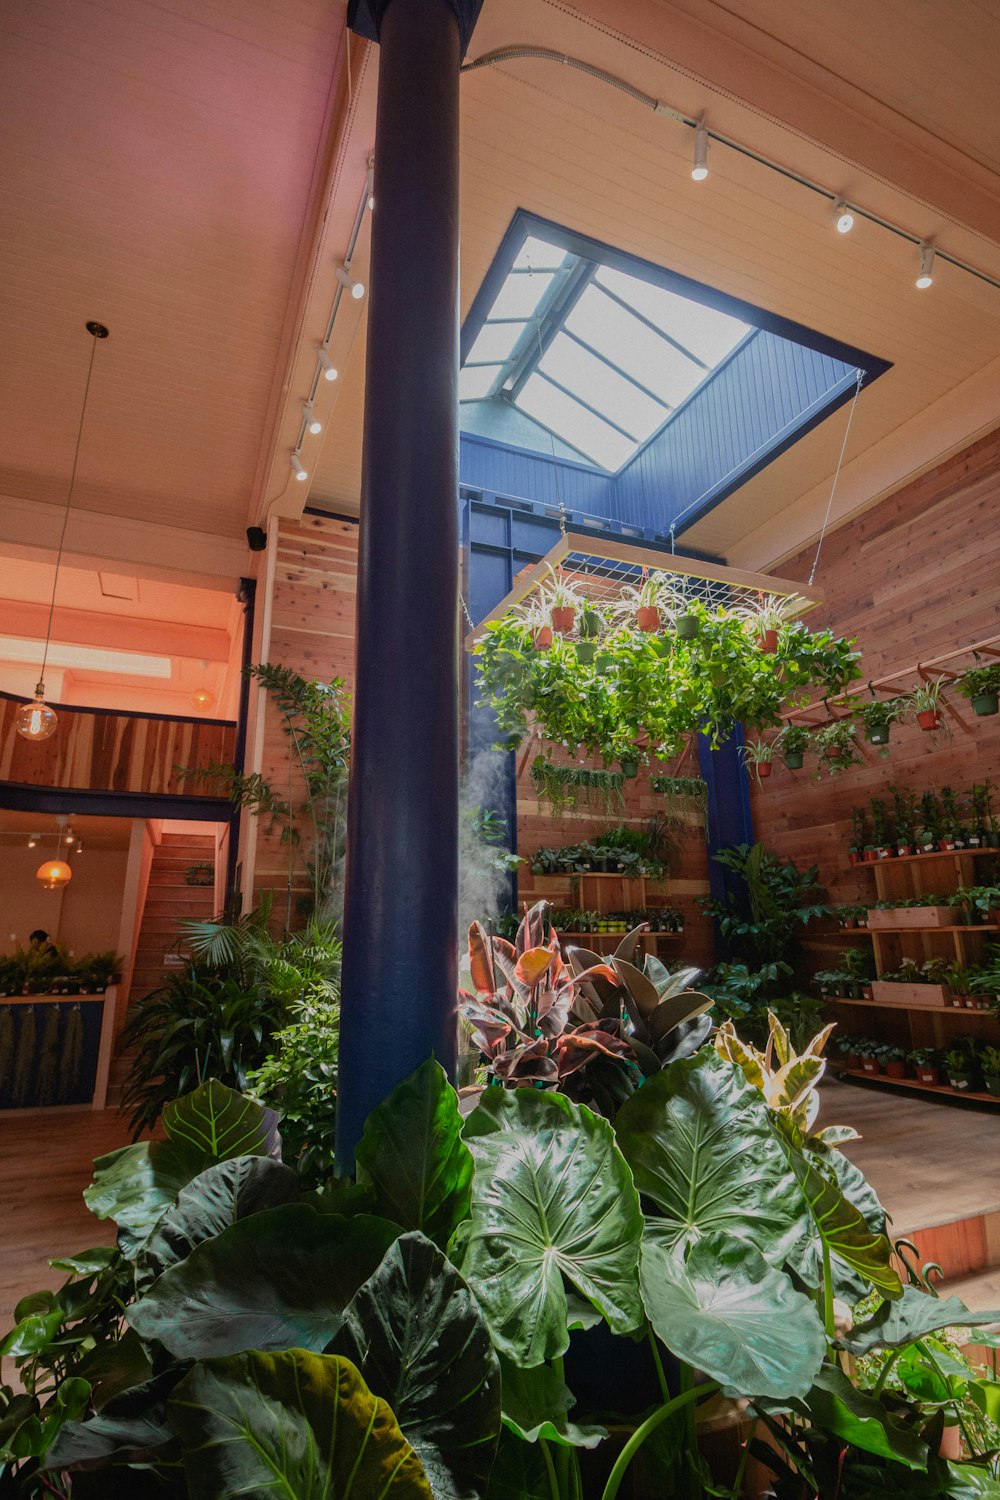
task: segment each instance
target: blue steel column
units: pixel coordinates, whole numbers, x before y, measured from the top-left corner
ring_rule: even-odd
[[[367,1114],[431,1053],[453,1074],[455,1062],[457,962],[458,678],[458,90],[463,41],[458,15],[449,0],[390,0],[375,11],[380,49],[376,142],[376,205],[373,213],[357,616],[357,666],[345,892],[343,981],[336,1152],[341,1172],[349,1172]]]
[[[713,856],[719,849],[742,843],[753,844],[754,835],[747,773],[739,753],[744,741],[742,726],[738,725],[719,749],[713,751],[709,736],[698,734],[700,772],[707,785],[706,831],[709,859],[709,878],[711,894],[716,900],[724,901],[730,892],[740,897],[746,893],[739,877],[716,862]]]

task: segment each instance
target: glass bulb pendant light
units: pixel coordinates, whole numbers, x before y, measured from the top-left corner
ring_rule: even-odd
[[[60,568],[76,474],[97,344],[108,337],[109,331],[106,326],[94,320],[86,322],[86,329],[93,339],[66,503],[57,553],[45,642],[39,680],[36,687],[33,701],[24,704],[18,711],[15,718],[16,731],[24,738],[32,742],[46,741],[55,733],[58,726],[58,717],[52,708],[45,703],[44,675],[51,638],[53,615]],[[61,865],[60,870],[66,872],[46,888],[54,889],[66,884],[72,875],[68,866]],[[42,866],[36,877],[44,883],[42,871],[49,866]],[[60,863],[50,862],[52,869]]]
[[[33,702],[24,704],[17,712],[15,722],[18,733],[30,741],[41,741],[49,739],[56,731],[58,721],[55,713],[44,701],[44,681],[39,681],[36,688]]]
[[[36,878],[45,889],[52,890],[63,889],[70,881],[72,877],[72,870],[68,864],[58,859],[54,859],[43,862],[36,872]]]

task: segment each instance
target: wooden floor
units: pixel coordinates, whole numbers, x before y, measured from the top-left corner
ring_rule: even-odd
[[[989,1228],[991,1215],[1000,1215],[1000,1115],[950,1107],[916,1097],[832,1081],[823,1085],[820,1123],[853,1124],[864,1138],[849,1147],[850,1156],[871,1180],[891,1217],[894,1238],[977,1217]],[[90,1180],[93,1157],[127,1143],[129,1134],[117,1112],[72,1111],[53,1115],[0,1119],[0,1331],[9,1327],[15,1302],[29,1291],[57,1286],[61,1278],[47,1266],[48,1257],[114,1242],[113,1226],[93,1219],[80,1196]],[[973,1305],[1000,1305],[1000,1239],[995,1254],[987,1254],[985,1262],[969,1280],[982,1293]]]

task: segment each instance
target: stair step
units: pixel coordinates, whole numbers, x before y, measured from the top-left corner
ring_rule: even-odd
[[[165,832],[162,836],[161,842],[157,847],[214,847],[215,841],[214,834],[182,834]]]

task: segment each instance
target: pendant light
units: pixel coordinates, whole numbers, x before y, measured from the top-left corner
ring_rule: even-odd
[[[36,872],[36,879],[46,890],[60,890],[66,887],[72,878],[71,866],[57,857],[42,862]],[[57,817],[56,854],[61,853],[62,835],[68,819],[64,814]]]
[[[98,342],[107,338],[110,331],[106,326],[94,320],[86,322],[86,329],[93,339],[70,479],[56,559],[44,649],[39,678],[33,700],[20,708],[15,717],[16,730],[21,736],[33,742],[47,740],[56,732],[58,721],[54,710],[45,703],[45,690],[44,677],[50,643],[57,585],[76,475],[95,356]],[[57,885],[65,885],[72,874],[64,864],[65,878],[58,880]],[[50,884],[49,889],[58,888]]]

